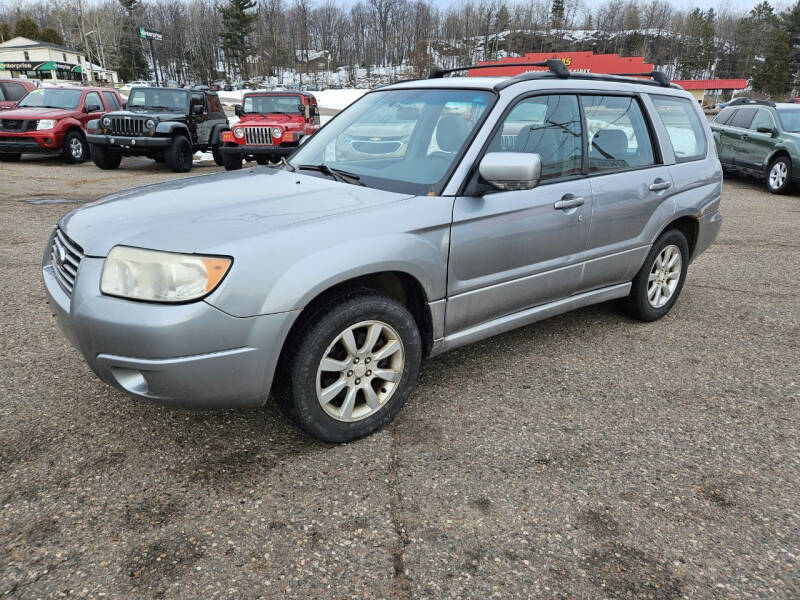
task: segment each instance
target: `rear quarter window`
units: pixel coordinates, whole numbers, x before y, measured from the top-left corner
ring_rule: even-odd
[[[734,113],[736,109],[731,107],[726,107],[713,119],[713,123],[721,125],[725,125]]]
[[[707,151],[707,140],[705,130],[693,102],[688,99],[678,97],[653,95],[651,98],[656,106],[657,112],[668,134],[677,162],[684,162],[705,158]]]

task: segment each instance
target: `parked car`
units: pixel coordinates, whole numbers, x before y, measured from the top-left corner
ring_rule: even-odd
[[[776,194],[785,194],[790,192],[794,183],[800,180],[800,106],[794,103],[774,103],[766,101],[749,101],[724,108],[712,121],[711,126],[720,161],[724,170],[749,175],[764,180],[769,191]]]
[[[243,160],[254,160],[263,166],[270,162],[276,162],[295,151],[303,138],[316,132],[320,125],[317,102],[313,95],[304,93],[258,92],[244,94],[243,105],[235,105],[235,113],[241,120],[229,131],[223,132],[222,137],[223,145],[221,149],[224,165],[227,171],[241,169]]]
[[[91,87],[64,87],[38,87],[27,93],[17,104],[16,108],[2,112],[0,122],[0,161],[18,161],[23,153],[60,154],[67,163],[81,163],[89,157],[89,146],[86,139],[86,122],[98,117],[104,112],[117,109],[124,103],[121,97],[115,90]]]
[[[66,334],[101,379],[134,395],[167,404],[188,407],[262,406],[270,393],[303,429],[322,440],[341,443],[369,434],[392,420],[412,392],[422,359],[585,305],[617,299],[637,318],[650,322],[666,315],[680,296],[689,264],[713,242],[721,226],[722,175],[708,124],[693,97],[659,76],[658,81],[569,73],[560,61],[548,61],[552,70],[505,78],[460,77],[400,83],[367,93],[306,141],[281,169],[269,168],[171,181],[118,194],[66,214],[46,243],[43,276],[49,302]],[[340,153],[339,140],[364,121],[395,110],[417,119],[404,154],[363,158]]]
[[[87,136],[95,164],[102,169],[115,169],[119,167],[123,156],[146,156],[159,162],[164,161],[173,172],[188,172],[193,164],[193,154],[197,151],[211,151],[217,164],[222,165],[222,157],[220,151],[221,133],[228,129],[228,121],[217,95],[204,85],[189,89],[181,89],[140,87],[132,89],[125,109],[111,112],[87,124],[90,132]]]
[[[14,108],[19,100],[23,98],[27,93],[37,87],[36,83],[32,81],[21,79],[0,79],[0,110],[8,110]]]

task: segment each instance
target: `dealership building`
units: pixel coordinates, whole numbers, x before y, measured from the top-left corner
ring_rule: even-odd
[[[55,44],[36,41],[22,37],[16,37],[0,44],[0,78],[15,78],[38,79],[44,81],[81,83],[89,80],[90,72],[95,83],[103,83],[114,84],[118,82],[117,72],[97,65],[90,65],[83,54]]]
[[[470,71],[470,76],[511,76],[539,69],[535,67],[514,66],[516,62],[540,62],[553,58],[561,60],[571,71],[602,74],[643,74],[652,72],[655,66],[645,62],[642,56],[621,57],[617,54],[598,54],[588,51],[583,52],[529,53],[519,57],[506,57],[496,61],[481,61],[479,65],[496,65],[496,67]],[[735,91],[744,90],[747,86],[747,79],[697,79],[695,80],[675,80],[671,82],[679,85],[689,92],[700,102],[707,104],[729,100]]]

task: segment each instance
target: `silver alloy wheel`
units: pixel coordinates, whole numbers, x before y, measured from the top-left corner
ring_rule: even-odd
[[[661,308],[671,299],[678,285],[682,270],[682,258],[680,249],[675,245],[671,244],[663,248],[658,254],[651,268],[648,278],[648,301],[653,308]]]
[[[781,188],[784,184],[788,175],[788,168],[785,162],[781,160],[775,162],[770,171],[769,180],[770,188],[776,190]]]
[[[78,137],[73,137],[70,141],[70,152],[73,157],[77,160],[81,159],[83,152],[83,146],[81,141]]]
[[[385,406],[397,389],[404,372],[405,354],[403,343],[398,333],[389,325],[380,321],[370,320],[355,324],[342,331],[327,348],[318,367],[316,377],[316,390],[318,401],[327,414],[338,421],[353,422],[367,418]]]

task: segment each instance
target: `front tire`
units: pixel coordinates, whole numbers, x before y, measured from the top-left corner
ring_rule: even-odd
[[[212,151],[213,159],[217,166],[223,166],[224,164],[223,155],[221,151],[220,146],[213,146]]]
[[[89,148],[88,144],[82,135],[76,131],[69,131],[65,137],[62,153],[63,160],[69,164],[78,164],[82,163],[88,158],[89,152]]]
[[[97,167],[106,170],[110,170],[117,169],[120,165],[122,157],[120,153],[110,151],[107,147],[93,144],[91,146],[91,154],[93,161]]]
[[[238,170],[242,168],[242,156],[237,153],[232,153],[222,152],[223,165],[224,165],[226,171]]]
[[[673,229],[665,232],[656,240],[642,267],[634,279],[630,294],[624,301],[624,306],[630,315],[643,321],[654,321],[661,318],[671,310],[680,295],[686,276],[689,260],[689,249],[687,240],[683,233]]]
[[[792,166],[790,158],[786,156],[779,156],[772,161],[769,166],[767,172],[766,185],[769,192],[775,194],[787,194],[790,190],[791,186]]]
[[[422,341],[414,318],[405,306],[388,297],[367,289],[349,291],[318,306],[305,316],[294,340],[288,340],[287,355],[282,357],[278,370],[281,375],[276,382],[275,395],[280,405],[302,429],[319,440],[336,443],[348,442],[371,434],[391,421],[403,406],[415,386],[422,355]]]
[[[193,156],[192,147],[188,139],[182,135],[175,135],[165,154],[165,161],[170,170],[178,173],[187,172],[191,170],[193,162]]]

